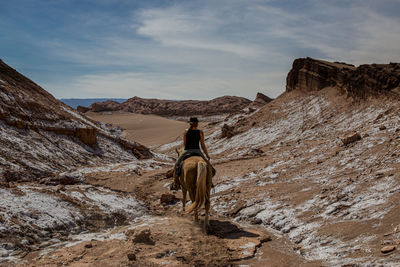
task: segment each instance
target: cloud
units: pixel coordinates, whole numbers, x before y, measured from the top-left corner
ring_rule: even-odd
[[[242,57],[256,57],[262,55],[262,49],[256,45],[246,41],[236,39],[230,40],[224,35],[223,28],[225,27],[229,28],[231,21],[227,21],[225,17],[221,17],[218,12],[212,12],[208,9],[195,12],[184,8],[183,6],[179,7],[174,6],[166,9],[159,9],[145,10],[140,13],[140,21],[142,25],[138,27],[134,26],[138,34],[146,36],[160,42],[164,46],[212,50],[226,53],[230,53]]]
[[[64,63],[72,64],[79,75],[71,75],[69,82],[60,83],[41,81],[59,97],[128,97],[137,96],[181,99],[193,98],[206,99],[228,94],[253,98],[258,90],[273,97],[277,96],[285,90],[285,78],[294,58],[310,56],[323,59],[344,61],[355,64],[370,63],[387,63],[391,61],[400,61],[400,20],[394,10],[400,4],[386,0],[380,5],[373,1],[320,1],[314,0],[296,1],[226,0],[214,1],[195,1],[174,1],[169,4],[132,7],[127,17],[100,9],[100,18],[90,18],[85,22],[85,13],[78,17],[79,25],[69,25],[69,29],[76,28],[79,35],[71,39],[46,39],[38,41],[52,57]]]

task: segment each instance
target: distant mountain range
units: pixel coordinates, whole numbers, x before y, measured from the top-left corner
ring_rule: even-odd
[[[128,99],[118,98],[89,98],[85,99],[75,98],[63,98],[58,100],[62,101],[65,104],[75,109],[79,106],[88,107],[92,104],[96,102],[103,102],[109,100],[115,101],[121,103],[126,101]]]

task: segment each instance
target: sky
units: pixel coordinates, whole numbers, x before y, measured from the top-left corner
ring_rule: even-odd
[[[234,95],[253,99],[258,91],[272,97],[276,97],[285,91],[286,76],[295,58],[307,57],[358,64],[400,62],[400,0],[188,0],[0,0],[0,58],[8,64],[34,81],[58,98],[129,98],[134,96],[165,99],[210,99],[225,95]]]

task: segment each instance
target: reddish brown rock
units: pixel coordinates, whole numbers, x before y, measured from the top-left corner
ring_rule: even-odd
[[[160,199],[160,203],[164,205],[171,205],[175,204],[178,200],[175,196],[176,195],[170,194],[162,194]]]
[[[89,111],[90,109],[90,108],[82,106],[78,105],[80,106],[77,106],[77,111],[83,113],[85,113]]]
[[[224,124],[221,130],[221,138],[230,138],[235,135],[234,129],[235,128],[226,124]]]
[[[128,253],[127,256],[129,261],[136,261],[136,255],[133,253]]]
[[[100,112],[113,111],[120,110],[120,103],[110,100],[106,100],[108,101],[100,102],[96,102],[91,105],[90,104],[89,110],[95,112]]]
[[[387,245],[389,246],[385,246],[381,248],[381,252],[385,254],[393,251],[397,248],[396,247],[392,245]]]
[[[356,132],[351,132],[353,133],[350,133],[342,137],[341,140],[345,146],[346,145],[347,145],[355,142],[361,139],[361,135],[360,134]]]
[[[150,229],[144,229],[140,231],[139,232],[134,234],[134,236],[132,240],[135,243],[141,243],[150,245],[154,245],[155,243],[152,238],[151,235]]]

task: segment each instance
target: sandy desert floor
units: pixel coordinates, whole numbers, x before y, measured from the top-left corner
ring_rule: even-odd
[[[187,123],[180,121],[172,120],[155,115],[147,115],[124,112],[104,112],[100,113],[90,112],[85,115],[95,120],[121,127],[124,131],[125,137],[131,140],[134,140],[146,146],[151,147],[168,143],[175,141],[180,138],[184,131],[187,127]]]

